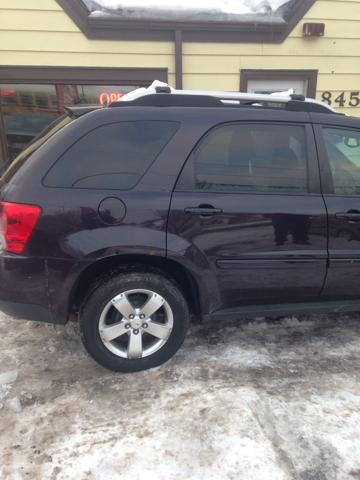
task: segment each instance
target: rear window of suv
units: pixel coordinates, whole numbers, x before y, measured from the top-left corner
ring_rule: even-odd
[[[172,121],[132,121],[107,124],[93,130],[82,137],[63,154],[44,177],[43,184],[48,187],[74,188],[113,189],[129,190],[135,186],[177,130],[180,124]]]

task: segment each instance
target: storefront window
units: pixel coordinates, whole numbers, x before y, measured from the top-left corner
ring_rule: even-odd
[[[240,75],[240,91],[243,92],[269,94],[277,92],[287,92],[292,89],[294,94],[299,94],[307,96],[305,97],[315,98],[316,94],[317,76],[317,70],[252,70],[242,69]]]
[[[4,119],[4,124],[9,154],[10,157],[14,157],[36,136],[46,127],[65,112],[64,106],[87,104],[106,104],[139,87],[128,85],[115,86],[97,85],[53,85],[9,84],[0,84],[1,101]]]

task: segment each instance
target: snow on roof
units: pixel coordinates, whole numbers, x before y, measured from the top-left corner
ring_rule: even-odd
[[[182,20],[233,21],[283,22],[284,17],[291,7],[294,1],[289,0],[198,0],[194,6],[194,0],[82,0],[90,11],[92,16],[117,16],[131,18],[160,18]]]

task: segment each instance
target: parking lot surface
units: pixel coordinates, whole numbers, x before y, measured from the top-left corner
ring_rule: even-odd
[[[61,327],[17,320],[0,313],[0,479],[99,480],[220,479],[247,480],[330,479],[351,480],[360,478],[360,313],[351,313],[270,319],[266,318],[206,324],[193,324],[183,346],[171,361],[155,369],[133,374],[119,374],[103,369],[88,356],[81,343],[76,324]]]

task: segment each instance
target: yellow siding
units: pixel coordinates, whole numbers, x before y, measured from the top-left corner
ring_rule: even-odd
[[[307,13],[306,18],[313,18],[324,23],[329,19],[340,20],[351,20],[360,19],[360,6],[358,1],[354,0],[317,0],[309,12]]]
[[[57,66],[93,66],[139,68],[168,68],[169,78],[173,83],[175,70],[174,42],[107,41],[103,40],[88,40],[64,11],[60,7],[55,0],[0,0],[0,65],[34,65]]]
[[[183,85],[185,89],[239,90],[241,69],[314,69],[319,71],[317,98],[321,99],[323,92],[331,91],[333,101],[345,90],[345,97],[349,99],[351,91],[360,91],[360,0],[318,0],[282,44],[258,44],[184,43],[183,48]],[[155,42],[88,40],[68,16],[54,0],[0,0],[0,65],[102,66],[107,67],[157,67],[168,68],[170,84],[174,85],[175,79],[174,42]],[[325,23],[325,38],[302,38],[302,28],[304,21]],[[353,108],[347,106],[339,110],[360,117],[360,107]]]
[[[12,31],[15,33],[22,32],[27,32],[31,31],[36,32],[46,32],[51,31],[64,32],[79,32],[78,28],[66,13],[62,11],[47,11],[27,10],[25,15],[16,10],[5,9],[1,3],[0,8],[0,22],[1,30],[8,33]],[[46,23],[44,20],[46,16]]]
[[[1,0],[1,6],[2,10],[7,8],[17,10],[36,10],[47,11],[45,10],[52,11],[62,11],[61,7],[55,1],[51,0]]]
[[[317,99],[321,99],[324,91],[331,91],[333,101],[345,90],[345,99],[350,100],[350,91],[360,91],[360,0],[318,0],[295,28],[288,38],[281,44],[239,44],[191,43],[185,44],[183,49],[184,57],[183,65],[184,71],[184,88],[200,89],[209,88],[214,89],[238,91],[240,84],[240,69],[260,69],[284,70],[295,69],[304,70],[313,69],[318,70]],[[321,38],[302,38],[302,30],[304,22],[318,22],[325,23],[325,36]],[[360,106],[355,108],[347,105],[341,109],[334,101],[332,105],[345,113],[360,117]]]
[[[174,46],[172,43],[144,42],[137,42],[125,41],[121,42],[111,41],[96,41],[87,39],[82,33],[74,32],[66,32],[68,33],[48,31],[49,32],[30,31],[20,34],[16,31],[8,31],[0,30],[0,44],[2,47],[0,54],[1,55],[7,51],[20,53],[27,62],[29,62],[29,56],[36,52],[40,54],[50,52],[56,53],[60,52],[72,54],[76,54],[80,61],[83,55],[100,54],[128,54],[132,55],[140,54],[151,55],[155,50],[159,57],[166,56],[173,56],[174,52]],[[110,62],[109,66],[113,66]]]
[[[225,75],[221,73],[215,74],[206,74],[200,73],[195,75],[184,74],[183,81],[184,89],[195,90],[206,90],[239,91],[239,74],[231,74]],[[238,88],[234,88],[234,84],[238,84]]]
[[[140,66],[146,68],[154,68],[154,63],[151,55],[141,54],[127,54],[87,53],[82,53],[80,57],[78,53],[50,52],[31,52],[31,62],[24,60],[23,52],[3,52],[1,57],[4,61],[3,63],[9,65],[31,65],[38,66],[43,65],[54,66],[65,65],[74,67],[77,66],[82,67],[86,66],[95,67],[107,67],[111,66],[131,68]],[[165,68],[173,64],[173,57],[164,55],[157,58],[156,67]]]

